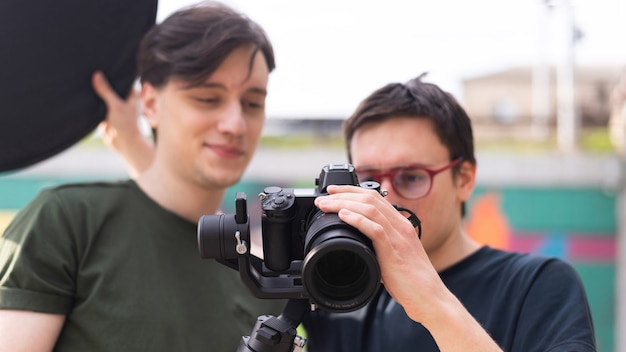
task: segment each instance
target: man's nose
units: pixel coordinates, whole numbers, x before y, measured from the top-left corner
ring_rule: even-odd
[[[243,114],[243,110],[241,105],[238,101],[236,102],[229,103],[222,113],[218,123],[218,128],[221,132],[230,134],[235,135],[241,135],[245,133],[246,129],[246,122]]]

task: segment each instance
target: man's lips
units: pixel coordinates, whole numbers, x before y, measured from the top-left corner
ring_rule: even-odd
[[[239,157],[245,154],[244,150],[236,146],[223,145],[211,144],[205,143],[204,146],[212,151],[216,154],[222,157],[230,158],[234,158]]]

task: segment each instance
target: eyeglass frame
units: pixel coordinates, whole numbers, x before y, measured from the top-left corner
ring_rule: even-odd
[[[368,173],[374,181],[381,183],[382,179],[386,177],[389,177],[392,186],[395,192],[401,197],[405,199],[414,200],[426,197],[430,192],[432,188],[434,177],[438,174],[446,170],[454,167],[461,163],[464,159],[464,157],[460,156],[444,166],[437,169],[432,169],[416,164],[395,167],[386,172],[372,172],[376,169],[364,169],[356,168],[355,172],[356,172],[358,178],[359,173]],[[428,189],[424,194],[417,197],[407,197],[397,190],[394,180],[398,173],[408,170],[423,170],[428,174],[430,183]]]

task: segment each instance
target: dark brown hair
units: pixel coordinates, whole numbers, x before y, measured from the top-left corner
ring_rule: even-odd
[[[275,68],[275,62],[273,48],[263,29],[256,23],[244,15],[221,3],[208,1],[183,8],[149,30],[141,41],[138,51],[138,69],[141,82],[147,82],[158,88],[163,87],[172,77],[188,82],[192,86],[199,84],[212,74],[232,51],[243,45],[252,44],[257,47],[250,60],[251,66],[256,52],[262,51],[270,72]]]

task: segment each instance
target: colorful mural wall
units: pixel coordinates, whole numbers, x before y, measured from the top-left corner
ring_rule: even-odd
[[[615,292],[616,234],[616,194],[607,190],[590,188],[522,187],[511,186],[502,188],[478,187],[469,206],[469,214],[466,224],[466,229],[471,236],[480,242],[499,248],[521,252],[530,252],[564,259],[573,264],[579,273],[587,291],[591,306],[599,351],[614,351]]]

